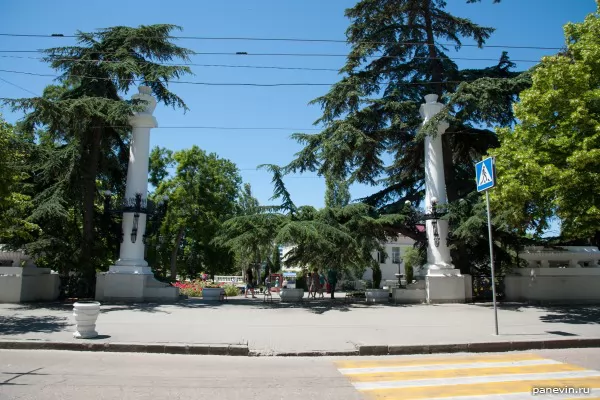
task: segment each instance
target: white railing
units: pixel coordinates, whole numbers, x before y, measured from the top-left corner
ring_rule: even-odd
[[[555,264],[568,264],[569,267],[574,268],[582,267],[582,263],[586,263],[590,267],[599,267],[600,251],[597,247],[585,246],[560,246],[555,249],[548,249],[541,246],[526,247],[519,256],[528,262],[530,268],[535,268],[539,267],[546,268],[551,267],[550,263]]]
[[[243,276],[215,276],[214,278],[214,282],[217,283],[227,283],[236,284],[243,283],[244,281]]]

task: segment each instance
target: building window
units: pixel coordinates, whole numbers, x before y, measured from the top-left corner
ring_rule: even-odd
[[[379,261],[381,264],[385,264],[386,259],[387,255],[385,251],[379,251],[378,254]]]
[[[392,247],[392,262],[393,264],[397,264],[400,263],[400,247]]]

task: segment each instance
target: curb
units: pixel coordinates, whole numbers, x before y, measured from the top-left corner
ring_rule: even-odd
[[[408,345],[359,345],[355,351],[311,351],[268,353],[250,351],[248,345],[208,344],[150,344],[113,342],[109,343],[33,341],[19,340],[0,340],[0,349],[19,350],[54,350],[104,352],[120,352],[166,354],[199,355],[241,356],[264,357],[334,357],[367,356],[408,355],[450,353],[475,353],[538,350],[600,347],[600,338],[580,338],[578,339],[554,339],[535,341],[519,341],[483,342],[456,344]]]
[[[207,355],[240,356],[249,356],[249,349],[247,345],[207,344],[156,344],[122,343],[117,342],[109,343],[71,342],[30,341],[18,340],[12,341],[4,340],[0,340],[0,349],[21,350],[58,350],[79,351],[102,352],[118,352],[141,353],[170,354]]]
[[[367,345],[358,347],[358,355],[365,356],[400,355],[423,354],[456,353],[502,352],[517,351],[553,349],[584,348],[600,347],[600,338],[581,338],[579,339],[554,339],[534,341],[517,341],[487,342],[456,344],[411,345]]]

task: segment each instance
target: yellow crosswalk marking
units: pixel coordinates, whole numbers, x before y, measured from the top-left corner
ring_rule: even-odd
[[[406,366],[429,365],[455,364],[460,363],[475,363],[479,362],[483,363],[507,361],[516,361],[539,360],[543,358],[534,354],[524,353],[522,354],[508,354],[477,356],[437,357],[402,358],[402,359],[397,358],[373,360],[355,360],[339,361],[335,363],[338,369],[347,368],[368,368],[390,366]]]
[[[485,399],[485,395],[495,395],[515,393],[526,393],[530,396],[534,387],[575,387],[600,388],[600,378],[581,378],[577,379],[548,380],[524,381],[512,381],[477,384],[451,385],[445,386],[416,387],[397,389],[388,389],[368,391],[362,392],[367,399],[382,399],[391,400],[395,399],[412,400],[438,398],[448,398],[460,396],[478,396],[478,399]]]
[[[472,369],[456,369],[425,371],[403,372],[371,373],[352,375],[347,376],[351,382],[366,382],[389,381],[414,380],[419,379],[452,378],[476,376],[487,376],[511,374],[541,373],[548,372],[580,371],[586,369],[581,367],[565,364],[552,364],[548,365],[539,365],[512,367],[482,368]]]
[[[508,353],[493,355],[453,355],[430,357],[403,357],[354,360],[343,360],[335,362],[336,368],[368,399],[437,399],[469,397],[483,400],[516,399],[531,398],[533,388],[586,388],[588,395],[565,390],[556,398],[565,399],[600,399],[597,395],[600,391],[600,372],[544,358],[535,354],[523,353]]]

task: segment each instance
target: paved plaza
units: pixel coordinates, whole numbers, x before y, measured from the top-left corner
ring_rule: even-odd
[[[600,306],[543,307],[514,304],[501,304],[498,311],[499,335],[494,335],[493,309],[490,304],[396,305],[391,304],[373,305],[362,303],[345,304],[341,299],[332,303],[330,299],[305,301],[301,304],[277,303],[265,303],[260,299],[231,298],[226,302],[209,302],[198,299],[191,299],[172,304],[103,304],[97,322],[98,338],[86,341],[97,343],[109,342],[134,343],[236,344],[247,345],[253,353],[264,355],[291,352],[327,351],[336,352],[353,351],[362,345],[422,345],[512,341],[532,341],[554,339],[600,338]],[[73,338],[75,328],[71,304],[65,303],[45,304],[0,304],[0,340],[82,342]]]

